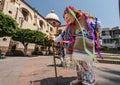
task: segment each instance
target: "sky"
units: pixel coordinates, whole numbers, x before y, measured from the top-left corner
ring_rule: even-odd
[[[65,25],[65,22],[62,16],[62,15],[64,11],[65,7],[70,5],[74,6],[75,9],[79,9],[83,11],[87,12],[95,17],[97,17],[100,21],[101,19],[102,25],[102,27],[105,28],[110,27],[110,28],[118,26],[120,26],[119,10],[118,8],[119,8],[118,4],[118,0],[25,0],[29,5],[37,10],[38,10],[39,13],[44,17],[46,17],[47,14],[51,12],[51,10],[54,10],[55,12],[58,16],[62,25]]]

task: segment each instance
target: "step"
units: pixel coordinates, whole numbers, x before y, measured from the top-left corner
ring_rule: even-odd
[[[107,59],[102,59],[104,60],[96,60],[100,63],[104,63],[115,64],[120,64],[120,60]]]

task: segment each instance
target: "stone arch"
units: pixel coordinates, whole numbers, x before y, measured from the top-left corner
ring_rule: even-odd
[[[28,11],[30,10],[26,10],[28,9],[22,7],[21,10],[24,20],[28,21],[28,19],[31,19],[32,21],[32,14]]]
[[[43,30],[45,26],[44,21],[43,20],[39,20],[38,18],[37,22],[38,26],[40,29],[41,30]]]

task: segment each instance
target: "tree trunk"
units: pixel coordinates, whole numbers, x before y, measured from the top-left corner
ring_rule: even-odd
[[[23,43],[24,49],[24,54],[26,57],[27,53],[27,49],[28,43]]]

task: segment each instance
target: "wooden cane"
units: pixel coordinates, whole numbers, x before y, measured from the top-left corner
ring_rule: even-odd
[[[58,85],[58,80],[57,73],[56,62],[55,57],[55,53],[54,46],[55,48],[54,42],[52,42],[53,54],[54,67],[56,80],[56,85]]]

